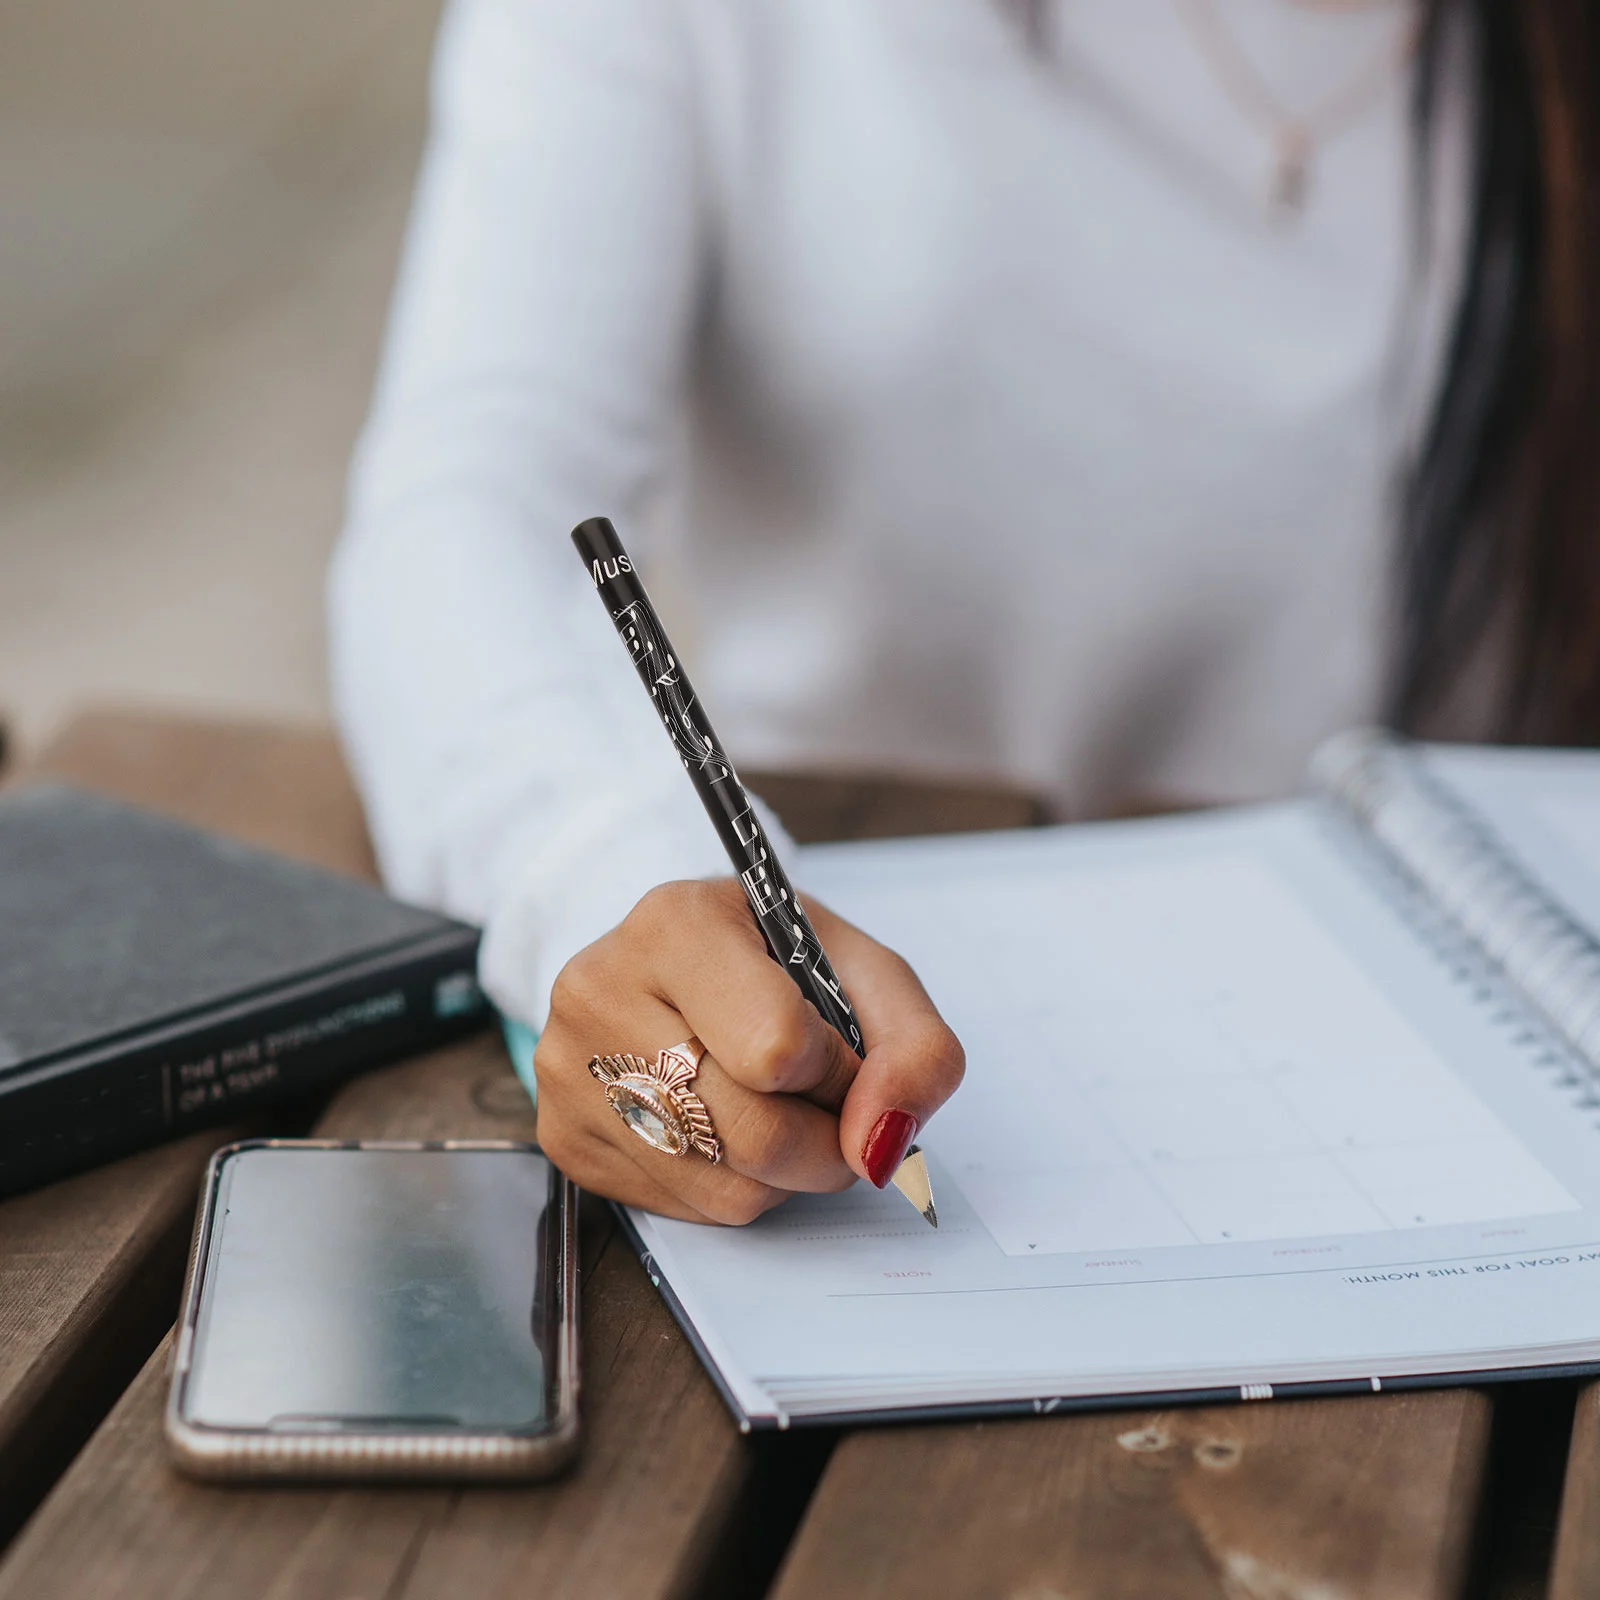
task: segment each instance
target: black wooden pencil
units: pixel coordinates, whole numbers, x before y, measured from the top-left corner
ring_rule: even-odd
[[[696,696],[643,585],[609,518],[595,517],[581,523],[571,532],[573,541],[744,888],[753,915],[771,953],[821,1015],[861,1057],[866,1053],[860,1030],[849,1001],[748,796]],[[934,1226],[938,1224],[921,1151],[913,1146],[893,1181]]]

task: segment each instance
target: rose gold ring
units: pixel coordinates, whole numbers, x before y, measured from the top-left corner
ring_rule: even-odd
[[[605,1086],[606,1099],[630,1131],[657,1150],[676,1156],[687,1155],[692,1148],[714,1164],[721,1161],[723,1149],[705,1104],[687,1087],[697,1074],[705,1049],[696,1039],[663,1049],[653,1064],[629,1053],[593,1057],[588,1064],[588,1071]]]

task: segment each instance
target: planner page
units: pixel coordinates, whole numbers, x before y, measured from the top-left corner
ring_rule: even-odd
[[[744,1230],[703,1227],[633,1214],[635,1228],[740,1409],[758,1419],[1025,1398],[1047,1408],[1064,1397],[1495,1368],[1594,1355],[1600,1343],[1600,1132],[1575,1101],[1563,1056],[1545,1047],[1514,1003],[1436,952],[1427,918],[1333,810],[1308,802],[1184,819],[810,849],[799,864],[805,887],[910,959],[968,1051],[965,1083],[923,1133],[942,1226],[935,1234],[894,1190],[798,1197]]]
[[[1593,933],[1600,937],[1600,752],[1573,750],[1532,750],[1497,747],[1435,745],[1418,747],[1426,769],[1441,779],[1487,823],[1528,874]]]

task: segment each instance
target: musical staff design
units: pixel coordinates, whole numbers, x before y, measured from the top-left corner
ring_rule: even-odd
[[[738,874],[753,914],[773,958],[783,965],[820,1014],[842,1035],[859,1057],[866,1053],[853,1010],[792,885],[773,851],[748,795],[720,743],[609,520],[596,517],[574,529],[573,540],[673,744]]]

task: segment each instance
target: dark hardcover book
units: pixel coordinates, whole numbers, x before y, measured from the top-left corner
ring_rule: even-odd
[[[0,1194],[11,1193],[458,1036],[486,1023],[490,1013],[476,982],[477,928],[393,900],[376,889],[68,786],[27,789],[0,799]]]

